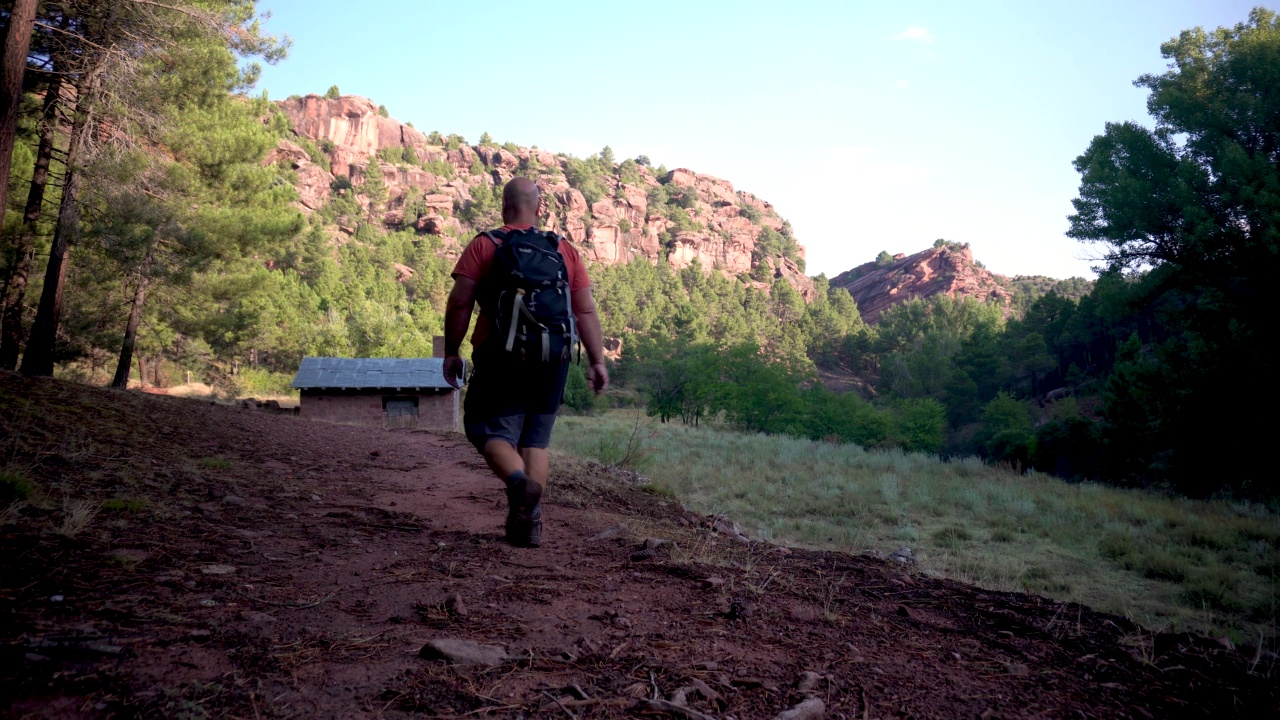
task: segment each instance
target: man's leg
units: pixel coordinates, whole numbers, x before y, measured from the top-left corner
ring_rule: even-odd
[[[540,502],[545,476],[544,469],[542,482],[536,482],[525,472],[526,464],[521,452],[509,440],[502,438],[489,438],[483,445],[483,455],[490,468],[506,485],[509,509],[506,525],[507,541],[519,547],[536,547],[540,545],[541,522]],[[542,467],[546,465],[544,456]]]
[[[548,453],[545,448],[534,448],[526,447],[519,450],[524,470],[529,477],[545,489],[549,476],[549,466]]]
[[[518,472],[526,472],[526,462],[521,453],[507,440],[499,438],[490,438],[485,442],[483,450],[483,457],[490,468],[499,479],[506,480]]]

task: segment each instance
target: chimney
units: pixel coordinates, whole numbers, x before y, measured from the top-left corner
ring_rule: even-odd
[[[445,336],[433,336],[433,358],[445,358]]]

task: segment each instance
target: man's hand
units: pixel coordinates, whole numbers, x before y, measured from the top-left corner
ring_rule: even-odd
[[[461,357],[456,355],[452,355],[444,357],[443,370],[445,379],[452,387],[457,388],[461,387],[464,371],[464,363]]]
[[[597,395],[601,393],[607,388],[609,380],[606,365],[602,362],[591,364],[587,372],[587,380],[589,385]]]

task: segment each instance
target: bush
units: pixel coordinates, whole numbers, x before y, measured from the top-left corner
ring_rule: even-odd
[[[341,92],[336,84],[330,87],[326,93],[325,96],[326,99],[335,100],[341,98]]]
[[[937,401],[931,398],[896,400],[891,406],[894,424],[892,441],[906,451],[927,452],[936,452],[941,446],[944,438],[945,418],[945,408]]]
[[[28,499],[34,493],[34,486],[23,474],[15,470],[0,471],[0,507],[6,506],[16,501]]]
[[[1036,437],[1031,420],[1029,405],[1002,391],[984,407],[982,414],[982,442],[986,456],[994,460],[1015,463],[1020,467],[1028,467],[1036,449]]]
[[[591,389],[588,384],[585,371],[582,365],[578,363],[572,363],[569,368],[564,393],[564,405],[579,414],[589,414],[595,410],[597,402],[597,396]]]

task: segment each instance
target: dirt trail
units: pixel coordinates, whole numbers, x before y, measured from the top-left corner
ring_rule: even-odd
[[[0,518],[0,716],[63,718],[622,717],[769,718],[810,698],[822,700],[827,717],[1264,717],[1280,711],[1273,657],[1186,635],[1154,635],[1119,618],[1033,596],[997,593],[919,576],[882,560],[738,542],[707,528],[707,519],[596,468],[558,458],[547,502],[544,548],[522,551],[502,544],[503,495],[472,449],[458,436],[341,427],[182,400],[20,379],[0,372],[0,459],[39,485],[33,501]],[[419,657],[424,642],[452,637],[504,648],[508,658],[496,665],[459,665]],[[646,537],[668,541],[652,552],[640,552]],[[99,510],[68,538],[78,515]]]

